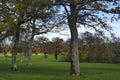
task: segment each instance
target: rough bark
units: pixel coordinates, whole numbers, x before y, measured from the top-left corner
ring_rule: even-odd
[[[71,36],[71,42],[70,47],[71,61],[71,74],[75,75],[79,75],[80,74],[79,65],[79,60],[78,47],[78,40],[76,39],[78,39],[76,35],[73,36],[73,34],[77,34],[73,31],[72,35]]]
[[[15,39],[14,44],[12,50],[12,65],[11,70],[14,72],[18,71],[17,70],[16,58],[17,52],[19,41],[19,29],[16,29],[15,34]]]
[[[70,16],[68,21],[71,33],[71,37],[70,50],[71,64],[71,73],[72,75],[76,75],[79,76],[80,74],[79,64],[79,60],[78,47],[78,33],[76,25],[76,22],[74,21],[76,21],[74,17],[72,15]]]

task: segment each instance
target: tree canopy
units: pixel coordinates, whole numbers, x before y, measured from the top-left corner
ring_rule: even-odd
[[[21,32],[24,31],[29,31],[32,33],[29,33],[35,35],[35,31],[37,35],[38,34],[44,33],[50,31],[53,25],[58,27],[62,27],[57,25],[61,24],[67,24],[69,27],[71,35],[70,48],[70,52],[71,70],[70,68],[71,74],[78,75],[80,74],[79,63],[78,43],[78,29],[76,28],[81,27],[91,28],[93,29],[101,34],[102,34],[106,31],[112,32],[110,31],[112,30],[111,26],[106,22],[111,21],[118,20],[120,17],[120,1],[118,0],[0,0],[0,26],[2,26],[0,30],[0,40],[2,40],[6,37],[8,36],[12,36],[13,38],[14,45],[12,51],[12,70],[15,71],[16,71],[17,68],[16,63],[16,57],[19,41]],[[31,37],[31,41],[30,41],[31,43],[34,37]],[[31,27],[31,22],[35,24],[32,26]],[[31,49],[32,48],[28,49],[31,50]],[[108,15],[109,13],[109,17]]]

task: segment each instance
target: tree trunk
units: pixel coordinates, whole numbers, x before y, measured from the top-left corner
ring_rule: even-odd
[[[58,57],[59,53],[55,53],[54,56],[57,61],[58,59]]]
[[[35,29],[35,20],[33,20],[33,25],[31,37],[28,43],[28,61],[27,65],[30,66],[32,65],[32,57],[31,59],[32,55],[32,45],[34,37]]]
[[[16,51],[17,47],[16,49],[17,43],[15,43],[13,48],[12,49],[12,65],[11,70],[14,72],[18,71],[17,70],[16,60],[17,50]]]
[[[27,61],[27,57],[28,51],[27,53],[28,49],[28,43],[26,41],[25,44],[26,45],[24,49],[24,56],[26,61]]]
[[[31,61],[32,53],[32,41],[29,41],[28,46],[28,54],[27,58],[28,56],[27,62],[28,60],[27,65],[30,66],[32,65],[32,59]]]
[[[71,64],[71,74],[73,75],[77,75],[78,77],[80,73],[79,64],[79,60],[78,47],[78,33],[76,25],[76,18],[72,15],[70,16],[69,17],[68,21],[69,25],[71,34],[71,37],[70,50]]]
[[[15,32],[15,39],[14,44],[12,50],[12,65],[11,70],[14,72],[18,71],[17,70],[16,58],[17,52],[19,41],[19,30],[18,28]]]

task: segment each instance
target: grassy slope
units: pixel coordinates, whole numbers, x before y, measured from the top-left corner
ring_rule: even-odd
[[[18,67],[19,69],[17,73],[13,73],[10,71],[11,63],[11,58],[7,58],[6,62],[2,56],[0,56],[0,80],[120,80],[120,64],[108,64],[92,63],[81,63],[80,65],[81,71],[81,75],[80,77],[70,76],[69,73],[70,64],[68,63],[63,62],[59,62],[55,61],[53,57],[51,56],[48,57],[48,59],[44,59],[43,56],[33,56],[33,66],[31,67],[27,67],[25,62],[24,61],[26,60],[23,60],[23,63],[20,63],[19,57],[18,60]]]

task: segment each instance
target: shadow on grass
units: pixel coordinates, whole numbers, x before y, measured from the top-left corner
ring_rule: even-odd
[[[25,74],[27,74],[32,75],[30,74],[37,75],[48,75],[51,76],[49,75],[54,76],[58,76],[63,75],[67,73],[69,74],[69,70],[64,69],[56,66],[57,67],[45,66],[33,66],[31,67],[20,67],[20,70],[19,68],[18,73]]]
[[[62,73],[66,73],[65,72],[69,73],[69,68],[67,69],[63,67],[59,66],[61,65],[57,65],[53,66],[55,65],[52,66],[52,64],[50,65],[46,65],[42,64],[44,65],[37,65],[39,66],[33,65],[30,67],[29,67],[25,65],[18,65],[18,71],[16,73],[20,74],[18,73],[26,74],[45,74],[48,75],[46,74],[50,75],[54,75],[52,74],[58,75]],[[4,63],[0,64],[0,73],[12,73],[11,70],[11,64],[2,64]]]

